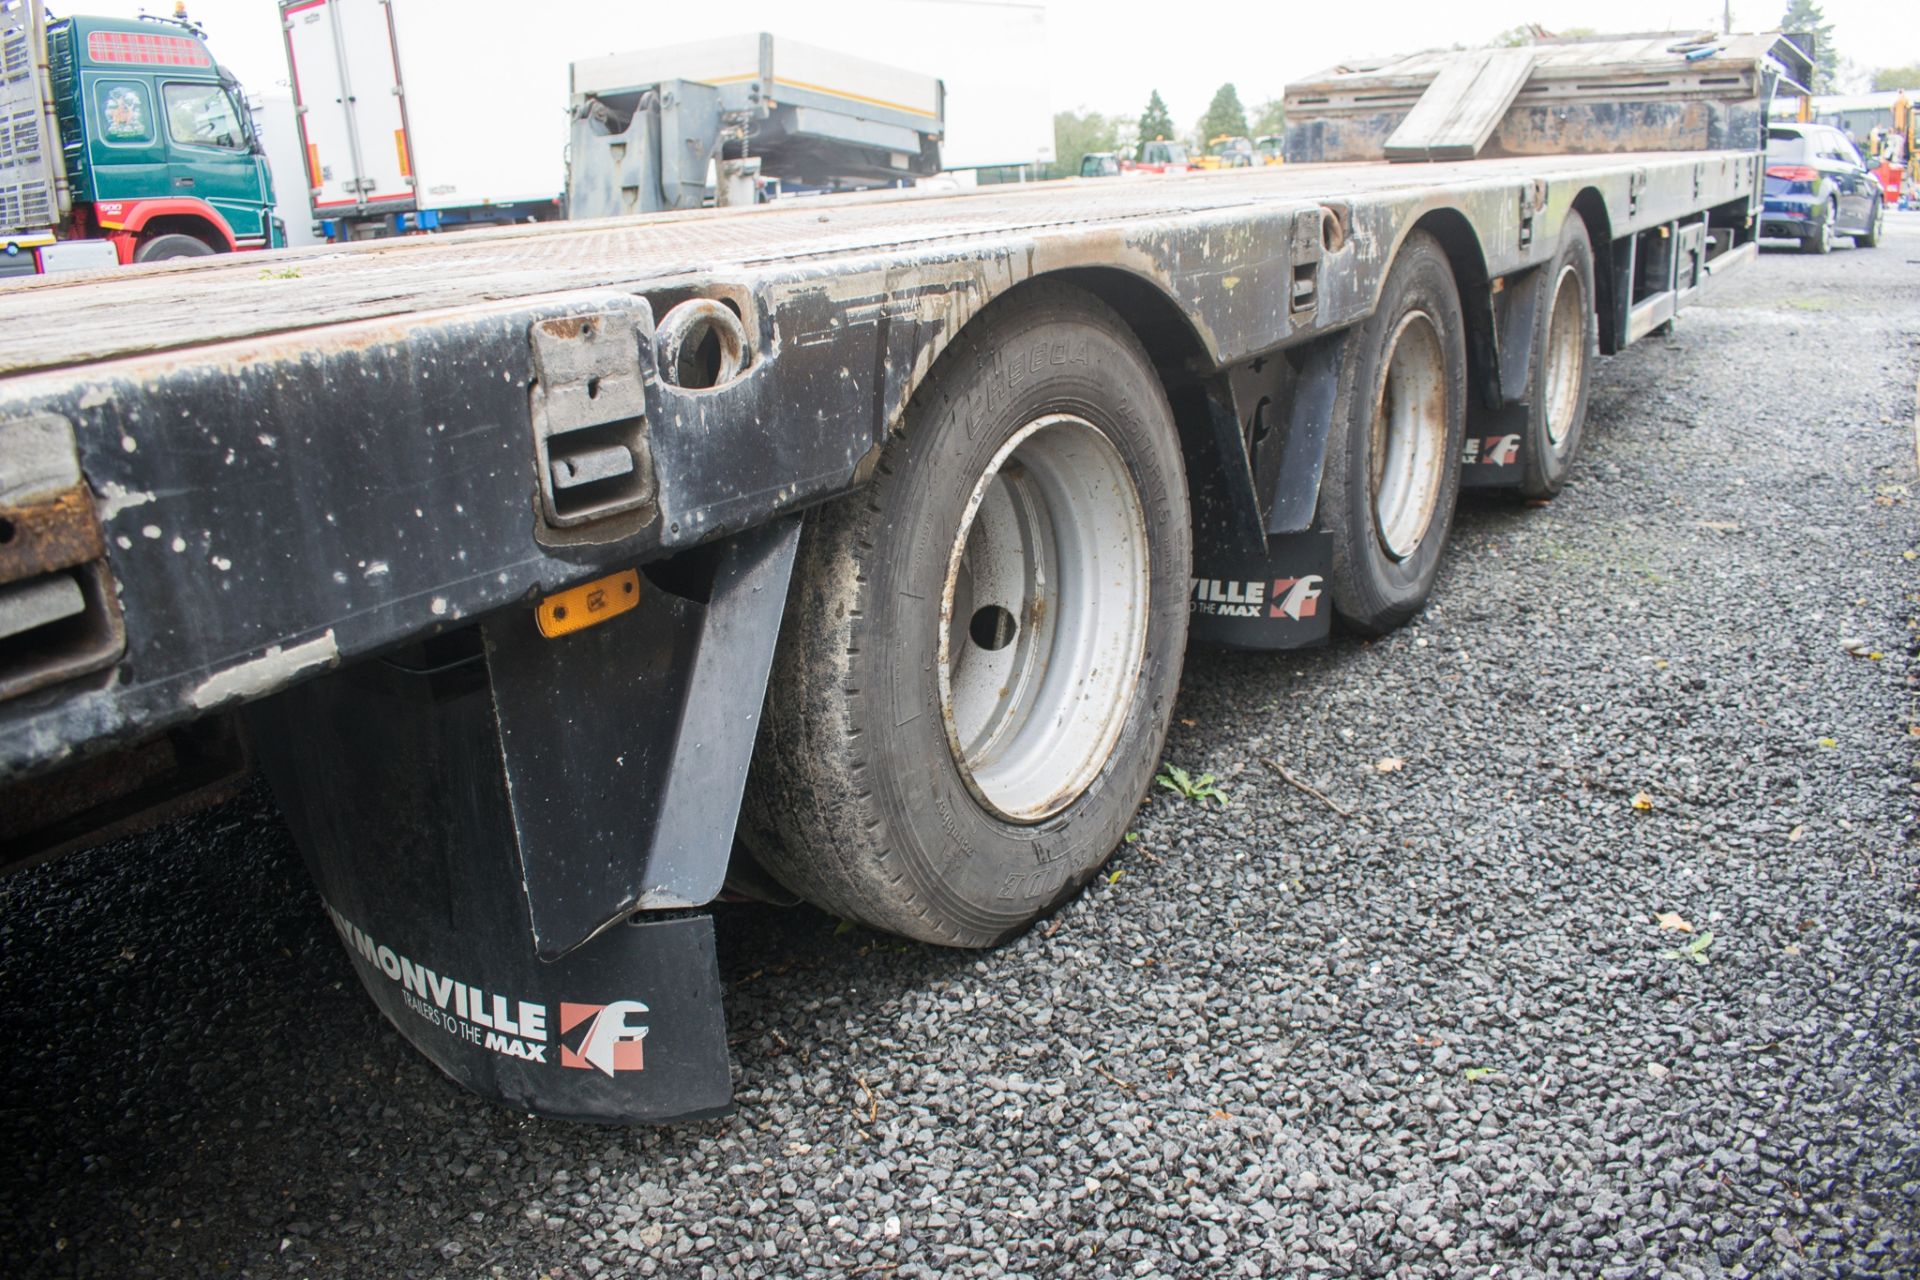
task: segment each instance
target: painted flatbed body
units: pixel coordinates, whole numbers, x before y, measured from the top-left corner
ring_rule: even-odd
[[[1742,152],[1675,152],[1474,160],[1412,166],[1384,163],[1299,164],[1175,176],[1165,181],[1083,179],[980,187],[966,193],[931,195],[910,191],[804,199],[747,209],[694,211],[475,231],[461,236],[405,238],[376,245],[315,247],[234,261],[150,270],[110,282],[86,275],[29,281],[0,294],[9,337],[0,348],[0,376],[43,371],[224,342],[244,342],[257,354],[326,340],[325,329],[343,323],[533,301],[550,295],[597,289],[656,290],[706,281],[839,274],[913,254],[1008,264],[1034,250],[1033,273],[1056,268],[1053,252],[1079,262],[1188,274],[1193,264],[1155,260],[1153,237],[1171,229],[1270,234],[1296,209],[1331,202],[1355,203],[1357,220],[1412,221],[1423,211],[1544,180],[1551,188],[1596,187],[1621,235],[1751,191],[1755,157]],[[1489,271],[1501,275],[1535,258],[1517,244],[1518,217],[1512,228],[1486,223]],[[1270,325],[1215,346],[1224,360],[1273,338]],[[1240,267],[1232,252],[1214,252],[1223,270]],[[1636,179],[1654,188],[1638,201],[1629,188]],[[1336,313],[1314,324],[1344,322]]]
[[[1697,284],[1751,254],[1746,226],[1761,164],[1756,152],[1522,157],[1425,165],[1294,165],[1157,180],[1071,180],[932,197],[901,193],[316,248],[89,277],[36,280],[0,292],[0,421],[53,413],[72,424],[126,625],[125,655],[108,669],[0,703],[0,779],[159,730],[625,565],[670,554],[845,493],[902,414],[914,387],[967,318],[1026,280],[1058,272],[1124,297],[1151,290],[1185,329],[1187,373],[1199,378],[1342,329],[1368,315],[1398,244],[1423,217],[1444,210],[1472,230],[1490,283],[1547,260],[1577,201],[1602,214],[1614,243],[1693,219],[1706,233]],[[536,526],[528,393],[536,378],[529,328],[554,317],[659,311],[690,295],[725,297],[741,310],[754,349],[745,376],[717,390],[688,392],[648,381],[646,413],[657,495],[656,518],[613,536],[542,537]],[[1669,319],[1687,290],[1662,288],[1641,307],[1616,297],[1612,346]]]

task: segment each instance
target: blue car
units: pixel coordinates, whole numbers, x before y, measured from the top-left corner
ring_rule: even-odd
[[[1829,253],[1837,236],[1851,236],[1857,246],[1869,249],[1878,245],[1884,222],[1884,191],[1846,135],[1832,126],[1789,122],[1770,125],[1767,149],[1761,237],[1797,239],[1803,252]]]

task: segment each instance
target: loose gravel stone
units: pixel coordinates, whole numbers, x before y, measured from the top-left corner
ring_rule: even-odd
[[[405,1047],[363,996],[264,790],[206,814],[0,881],[0,999],[13,1063],[0,1129],[0,1255],[10,1276],[1318,1276],[1893,1277],[1920,1272],[1920,856],[1916,856],[1914,390],[1920,359],[1920,218],[1892,215],[1884,247],[1817,258],[1770,254],[1677,324],[1598,369],[1585,457],[1550,507],[1490,498],[1465,505],[1432,607],[1396,635],[1289,655],[1192,655],[1168,758],[1223,779],[1225,808],[1153,795],[1106,878],[1048,922],[987,955],[940,951],[853,930],[810,911],[728,906],[718,912],[739,1108],[731,1118],[652,1131],[540,1122],[463,1095]],[[1346,818],[1262,766],[1270,757],[1353,813]]]

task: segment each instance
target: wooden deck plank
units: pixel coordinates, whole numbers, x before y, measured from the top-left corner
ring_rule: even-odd
[[[1448,63],[1386,142],[1384,152],[1389,161],[1470,160],[1488,140],[1530,77],[1538,57],[1534,50],[1526,47],[1484,50],[1472,56],[1463,55]]]

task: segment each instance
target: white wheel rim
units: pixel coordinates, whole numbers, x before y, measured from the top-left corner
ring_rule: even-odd
[[[1446,462],[1447,394],[1444,357],[1437,324],[1427,312],[1416,310],[1402,318],[1392,337],[1375,403],[1371,457],[1371,490],[1377,535],[1384,549],[1394,559],[1403,561],[1416,554],[1428,530],[1439,499]]]
[[[1067,807],[1094,781],[1108,761],[1124,726],[1144,655],[1151,580],[1144,510],[1131,476],[1115,445],[1092,422],[1070,414],[1048,414],[1026,425],[1002,446],[975,486],[952,544],[943,594],[937,670],[943,717],[953,758],[976,799],[991,812],[1013,822],[1037,822]]]
[[[1578,273],[1573,266],[1566,266],[1557,280],[1550,314],[1547,347],[1545,402],[1546,415],[1545,434],[1550,446],[1557,449],[1563,445],[1572,428],[1578,409],[1579,390],[1586,352],[1585,335],[1585,300]]]

